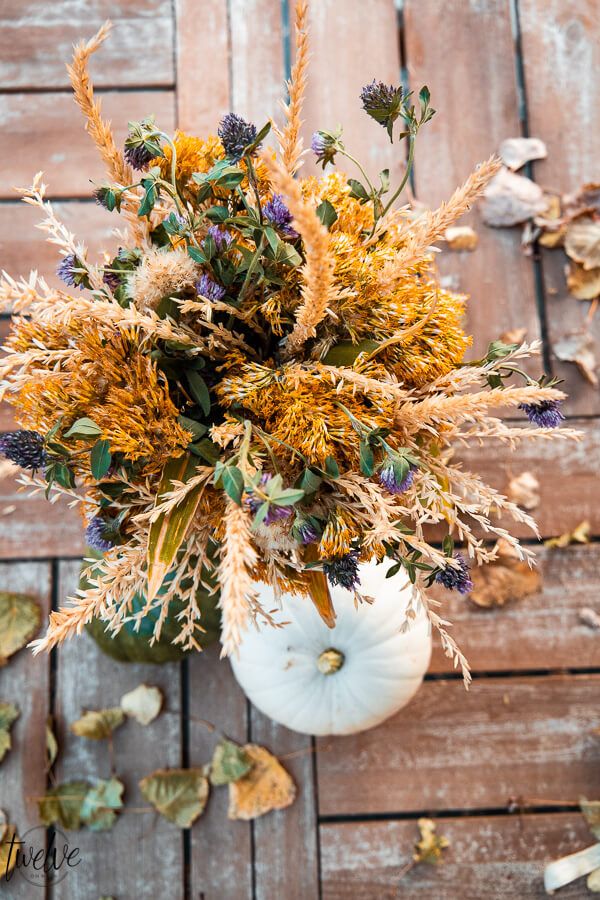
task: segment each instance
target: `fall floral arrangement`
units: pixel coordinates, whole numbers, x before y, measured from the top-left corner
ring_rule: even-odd
[[[418,217],[394,204],[408,180],[418,131],[433,115],[426,87],[417,96],[373,81],[359,96],[366,115],[408,150],[405,175],[395,190],[386,169],[375,184],[346,148],[341,131],[316,131],[310,148],[327,172],[320,177],[298,177],[304,154],[300,133],[308,56],[305,1],[297,3],[296,52],[283,125],[258,128],[232,112],[224,117],[215,136],[166,135],[152,117],[131,124],[123,152],[118,149],[94,95],[87,68],[89,57],[105,38],[108,26],[76,50],[69,71],[76,98],[108,170],[108,180],[94,190],[98,203],[122,219],[121,246],[115,257],[96,263],[54,215],[39,174],[23,198],[46,214],[42,225],[63,256],[57,271],[68,289],[53,290],[36,273],[18,282],[4,274],[0,299],[15,314],[0,366],[3,396],[13,407],[21,429],[0,438],[0,451],[25,469],[21,482],[82,505],[88,545],[104,554],[89,573],[87,587],[50,618],[49,630],[36,649],[50,648],[98,618],[113,632],[154,610],[156,638],[177,599],[181,647],[196,648],[203,626],[201,596],[220,592],[223,653],[232,653],[252,619],[270,620],[270,611],[261,607],[255,583],[268,582],[279,596],[287,592],[310,596],[326,622],[335,617],[327,584],[343,585],[362,602],[359,563],[391,557],[394,573],[402,567],[415,588],[406,626],[422,603],[447,652],[469,677],[467,663],[424,590],[435,581],[466,594],[470,588],[469,566],[489,563],[498,551],[482,538],[504,538],[526,559],[530,554],[497,520],[506,517],[536,527],[527,513],[452,460],[453,445],[496,439],[516,447],[521,439],[546,436],[561,423],[561,392],[547,380],[533,381],[519,366],[537,346],[492,344],[483,359],[464,360],[471,341],[460,325],[466,298],[443,289],[436,279],[431,246],[476,199],[499,168],[495,158],[483,163],[443,206]],[[524,425],[513,426],[494,413],[501,407],[523,411]],[[346,159],[357,165],[362,179],[348,178],[336,165]],[[276,135],[277,150],[264,148],[270,130]],[[142,593],[142,609],[132,603]]]

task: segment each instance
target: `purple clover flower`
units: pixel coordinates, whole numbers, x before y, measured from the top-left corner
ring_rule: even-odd
[[[519,408],[525,411],[530,422],[538,427],[547,428],[555,428],[560,426],[561,422],[565,418],[560,409],[561,401],[555,400],[544,400],[538,403],[526,404],[520,404]]]
[[[199,295],[211,301],[220,301],[225,296],[226,292],[225,288],[212,279],[209,275],[203,274],[196,283],[196,289]]]
[[[317,162],[322,163],[323,169],[327,163],[333,163],[337,152],[341,145],[339,141],[342,132],[334,134],[319,130],[313,134],[311,142],[311,147],[317,158]]]
[[[268,222],[285,236],[293,240],[298,237],[298,233],[291,227],[292,215],[284,202],[281,194],[274,194],[271,200],[266,203],[262,208],[263,213]]]
[[[35,431],[29,430],[20,430],[18,431],[8,432],[0,436],[0,453],[7,459],[23,468],[33,470],[43,469],[47,461],[47,456],[42,435]]]
[[[307,545],[316,542],[319,537],[319,533],[313,524],[309,520],[305,520],[296,525],[296,533],[302,544]]]
[[[216,246],[218,252],[223,252],[227,250],[232,243],[234,239],[233,235],[229,231],[220,229],[217,225],[211,225],[208,229],[207,236],[212,238]]]
[[[362,88],[360,98],[364,110],[381,125],[386,128],[398,117],[401,97],[402,97],[402,88],[396,88],[391,85],[386,85],[382,82],[374,80]]]
[[[81,277],[84,273],[77,271],[83,267],[79,259],[73,254],[69,254],[63,257],[56,270],[57,274],[62,281],[70,287],[78,287],[82,290],[85,286]]]
[[[348,590],[354,590],[360,583],[358,572],[358,560],[359,554],[357,550],[352,550],[341,558],[327,561],[323,563],[323,570],[332,586],[340,585]]]
[[[103,276],[103,283],[107,285],[113,293],[117,289],[121,286],[121,281],[120,277],[116,272],[108,271],[104,271]]]
[[[292,514],[292,509],[288,507],[269,505],[269,509],[262,523],[268,526],[287,518]],[[251,495],[246,500],[248,507],[253,514],[256,513],[263,502],[259,497]],[[263,473],[259,483],[263,486],[267,484],[271,479],[270,473]]]
[[[114,542],[106,537],[106,533],[108,529],[107,523],[99,516],[94,516],[90,521],[85,532],[85,538],[88,546],[96,551],[104,553],[109,550],[114,546]]]
[[[243,156],[245,148],[255,140],[257,135],[257,130],[255,125],[248,122],[234,113],[229,113],[224,116],[219,125],[218,130],[218,135],[225,150],[226,155],[233,161],[237,161]]]
[[[403,479],[398,482],[393,464],[390,463],[383,467],[379,473],[379,480],[383,487],[390,493],[394,495],[398,495],[403,493],[410,488],[413,484],[416,467],[411,465],[407,473]]]
[[[462,594],[467,594],[473,590],[473,582],[469,573],[469,567],[463,556],[457,553],[453,557],[458,563],[458,568],[448,565],[436,574],[435,581],[449,590],[456,590]]]
[[[135,169],[140,171],[145,169],[156,154],[151,152],[143,142],[137,143],[130,143],[128,139],[125,144],[124,155],[126,162]]]

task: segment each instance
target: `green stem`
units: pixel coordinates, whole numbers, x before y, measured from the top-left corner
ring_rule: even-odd
[[[238,304],[243,300],[248,290],[250,284],[250,280],[259,262],[260,258],[265,246],[265,237],[262,233],[259,244],[251,261],[249,266],[241,289],[237,299]]]
[[[246,156],[246,162],[248,169],[248,178],[256,199],[259,218],[260,223],[263,224],[263,217],[262,210],[258,188],[258,184],[255,170],[252,162],[250,156]]]
[[[409,134],[409,150],[406,169],[404,176],[399,186],[382,211],[380,218],[384,217],[401,193],[409,179],[414,160],[415,138],[415,134]]]

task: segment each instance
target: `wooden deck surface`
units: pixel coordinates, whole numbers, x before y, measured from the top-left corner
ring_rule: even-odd
[[[87,636],[40,658],[23,651],[0,674],[0,699],[16,700],[21,708],[12,749],[0,768],[0,805],[24,831],[38,823],[35,798],[45,791],[45,716],[55,715],[62,752],[57,772],[59,779],[107,774],[101,746],[65,739],[67,725],[84,709],[116,704],[123,693],[143,681],[161,686],[167,709],[149,731],[131,730],[118,745],[116,765],[127,787],[127,807],[144,807],[137,780],[157,767],[204,764],[215,740],[200,721],[209,720],[236,740],[263,743],[284,760],[300,790],[294,806],[249,823],[227,821],[225,794],[214,795],[206,814],[187,832],[149,813],[124,813],[110,833],[77,833],[83,863],[46,896],[52,900],[144,900],[313,900],[541,898],[543,864],[593,842],[577,806],[579,796],[600,799],[600,636],[580,621],[579,609],[597,605],[600,564],[600,396],[572,366],[553,360],[552,342],[583,327],[588,307],[566,295],[561,251],[523,256],[519,230],[486,230],[475,211],[469,218],[481,237],[475,254],[444,254],[439,267],[455,286],[471,294],[468,317],[477,350],[508,329],[526,327],[528,338],[543,337],[546,364],[566,381],[568,416],[585,434],[579,447],[541,442],[516,456],[505,449],[470,451],[464,458],[500,489],[525,469],[538,474],[542,503],[535,512],[544,538],[591,521],[591,544],[539,552],[544,588],[536,595],[501,609],[483,610],[456,598],[447,604],[457,638],[476,673],[469,695],[437,647],[422,690],[404,711],[374,731],[347,738],[312,740],[274,725],[250,706],[215,651],[164,667],[120,665],[101,655]],[[397,82],[400,72],[413,88],[428,83],[438,113],[419,139],[414,189],[421,200],[437,204],[507,137],[530,134],[547,142],[549,158],[533,166],[532,175],[541,185],[569,190],[599,179],[600,19],[596,0],[405,0],[400,14],[392,0],[313,0],[311,81],[306,112],[306,133],[344,123],[347,144],[373,171],[400,166],[385,137],[358,109],[357,91],[371,78]],[[219,116],[231,109],[260,124],[273,111],[290,61],[289,12],[282,0],[69,0],[5,0],[0,6],[0,266],[16,276],[34,266],[52,279],[57,255],[35,228],[35,213],[16,200],[12,189],[43,168],[60,216],[94,250],[113,245],[111,218],[90,199],[89,179],[102,173],[71,97],[63,64],[74,40],[89,36],[110,14],[115,32],[92,64],[99,92],[121,138],[129,121],[154,112],[165,130],[215,131]],[[74,511],[17,493],[11,479],[0,480],[0,589],[33,593],[47,612],[75,588],[82,545],[81,522]],[[417,837],[416,820],[424,814],[433,816],[450,842],[443,866],[420,866],[397,880]],[[0,896],[29,899],[45,892],[18,879],[0,885]],[[588,896],[581,880],[558,895],[571,898]],[[1,412],[0,429],[10,428],[10,415]]]

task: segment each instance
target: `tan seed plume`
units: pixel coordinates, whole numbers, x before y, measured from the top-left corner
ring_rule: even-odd
[[[219,569],[219,580],[221,585],[220,604],[222,611],[222,656],[231,655],[240,643],[242,633],[246,628],[256,606],[256,598],[251,571],[257,561],[257,554],[251,542],[250,519],[248,510],[228,498],[224,521],[224,538]]]
[[[302,112],[307,81],[307,73],[309,57],[308,22],[308,0],[297,0],[295,10],[295,61],[292,67],[290,80],[286,83],[290,100],[282,105],[285,113],[286,121],[283,129],[274,129],[279,141],[280,153],[283,165],[290,175],[295,175],[301,164],[301,157],[303,153],[303,143],[301,135],[302,119]]]

